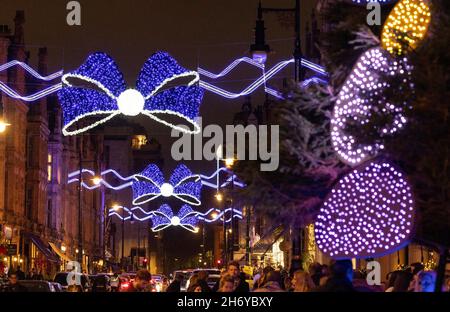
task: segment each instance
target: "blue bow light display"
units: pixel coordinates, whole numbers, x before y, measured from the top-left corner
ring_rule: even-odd
[[[197,216],[199,213],[195,211],[188,205],[183,205],[177,215],[174,214],[170,206],[164,204],[157,210],[152,212],[152,218],[151,216],[152,224],[152,231],[156,232],[164,229],[170,226],[179,226],[183,228],[192,232],[198,232],[198,228],[196,226],[198,222]]]
[[[202,185],[200,176],[194,174],[183,164],[178,165],[175,169],[168,183],[165,182],[163,175],[158,166],[151,164],[144,169],[141,173],[134,175],[135,180],[132,185],[133,195],[133,205],[140,205],[155,199],[161,196],[168,197],[172,196],[181,200],[186,203],[196,206],[201,205],[200,197]]]
[[[93,128],[119,115],[134,116],[141,114],[145,115],[158,122],[185,133],[200,133],[200,126],[194,121],[198,116],[200,103],[203,97],[203,89],[196,84],[200,80],[197,71],[189,71],[179,65],[174,58],[164,52],[158,52],[154,54],[147,60],[142,69],[137,80],[135,89],[127,87],[122,74],[113,59],[105,53],[98,52],[89,56],[84,64],[75,71],[63,75],[62,80],[65,85],[58,93],[63,110],[64,124],[63,135],[75,135]],[[177,117],[193,126],[193,130],[167,121],[169,115],[173,117]],[[187,85],[173,86],[179,78],[191,78]],[[72,85],[72,80],[78,80],[83,83],[79,86]],[[94,121],[88,117],[98,117]],[[81,119],[86,122],[80,124]]]

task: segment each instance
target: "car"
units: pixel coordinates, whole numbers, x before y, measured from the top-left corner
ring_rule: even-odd
[[[105,273],[101,273],[91,277],[91,284],[92,292],[110,292],[111,290],[110,277]]]
[[[83,291],[85,292],[89,291],[90,285],[89,277],[84,274],[78,273],[71,273],[75,276],[73,276],[74,281],[76,284],[81,286]],[[68,282],[67,279],[69,275],[70,272],[57,272],[53,280],[53,282],[59,283],[62,287],[63,291],[67,291],[68,286]]]
[[[58,292],[58,289],[63,289],[55,287],[55,284],[61,285],[59,283],[55,283],[46,281],[32,280],[20,280],[19,283],[20,285],[25,287],[26,288],[28,292]]]
[[[164,275],[160,274],[152,274],[152,280],[151,282],[156,293],[157,292],[161,292],[163,288],[163,281],[166,277]]]
[[[54,282],[50,282],[54,287],[55,288],[55,292],[62,292],[64,291],[62,285],[58,283]]]
[[[178,270],[173,272],[173,280],[179,280],[180,282],[180,290],[184,293],[187,289],[186,285],[191,275],[193,270]]]

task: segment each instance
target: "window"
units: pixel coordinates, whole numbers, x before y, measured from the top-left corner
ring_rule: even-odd
[[[49,153],[48,155],[47,164],[48,180],[49,182],[52,181],[52,155]]]
[[[143,146],[147,144],[147,137],[144,135],[135,135],[132,140],[132,149],[137,150],[141,149],[142,147]]]

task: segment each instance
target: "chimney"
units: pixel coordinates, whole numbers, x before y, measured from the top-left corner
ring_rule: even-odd
[[[14,19],[15,25],[15,32],[13,38],[13,43],[17,45],[23,45],[25,44],[24,31],[25,18],[25,14],[23,10],[18,10],[20,11],[16,11],[16,15]]]
[[[47,75],[48,69],[48,57],[47,48],[45,47],[41,47],[40,49],[39,47],[38,60],[38,72],[42,75],[44,76]]]

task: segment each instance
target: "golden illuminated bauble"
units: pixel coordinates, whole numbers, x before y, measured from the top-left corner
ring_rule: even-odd
[[[388,17],[384,25],[381,37],[382,47],[390,53],[394,55],[403,55],[410,49],[415,49],[424,38],[428,29],[431,18],[430,8],[425,0],[401,0],[395,6]]]

